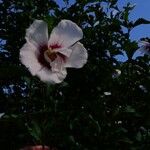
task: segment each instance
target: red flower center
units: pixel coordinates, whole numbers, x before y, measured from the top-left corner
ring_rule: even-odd
[[[57,49],[61,48],[61,45],[55,44],[52,45],[49,46],[49,47],[46,45],[40,46],[39,48],[39,52],[38,59],[39,63],[49,69],[51,69],[50,64],[46,58],[47,57],[50,61],[54,61],[58,56],[62,58],[64,62],[66,58],[66,56],[64,56],[64,55],[60,53],[55,51]]]

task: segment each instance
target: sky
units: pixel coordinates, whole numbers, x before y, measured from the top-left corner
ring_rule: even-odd
[[[119,3],[118,3],[120,7],[121,7],[127,3],[128,2],[130,2],[136,5],[132,12],[131,11],[130,18],[131,20],[135,20],[139,18],[144,18],[148,20],[150,20],[150,0],[119,0]],[[131,31],[131,39],[135,40],[139,40],[142,37],[150,37],[150,24],[148,25],[142,25],[137,27]]]

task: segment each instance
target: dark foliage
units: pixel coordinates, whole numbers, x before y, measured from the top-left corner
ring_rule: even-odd
[[[133,59],[133,55],[138,48],[137,42],[130,39],[130,33],[136,26],[150,22],[142,18],[135,21],[129,21],[129,15],[134,6],[128,3],[121,11],[117,6],[117,0],[77,0],[74,4],[70,6],[68,1],[64,0],[66,3],[66,7],[60,8],[56,1],[48,0],[0,0],[0,113],[5,113],[0,119],[0,149],[5,150],[17,150],[26,145],[30,145],[42,143],[53,147],[57,147],[58,150],[150,150],[150,81],[149,60],[148,56],[139,56]],[[42,19],[47,21],[50,30],[62,19],[68,19],[74,21],[83,29],[84,35],[82,42],[88,51],[89,56],[88,62],[83,69],[69,69],[67,77],[63,83],[56,85],[48,85],[41,82],[38,78],[31,76],[27,69],[19,62],[19,50],[25,42],[25,31],[33,21],[35,19]],[[126,54],[128,58],[126,62],[119,61],[116,56]],[[122,72],[118,75],[118,70]],[[112,13],[117,10],[116,14]]]

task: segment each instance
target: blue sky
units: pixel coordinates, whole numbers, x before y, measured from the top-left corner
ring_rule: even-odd
[[[130,18],[131,20],[135,20],[139,18],[144,18],[148,20],[150,20],[150,0],[119,0],[119,6],[121,7],[127,3],[128,2],[132,2],[130,3],[136,4],[136,5],[132,12],[131,13]],[[148,25],[143,25],[139,26],[134,29],[133,30],[131,33],[131,39],[139,40],[142,37],[150,37],[150,24]]]

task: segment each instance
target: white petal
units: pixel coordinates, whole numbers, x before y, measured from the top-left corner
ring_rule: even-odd
[[[73,45],[73,44],[81,39],[82,39],[83,35],[83,33],[80,27],[76,24],[69,20],[62,20],[53,30],[50,37],[49,44],[50,45],[58,44],[59,45],[63,47],[68,48],[68,47]]]
[[[53,61],[50,63],[52,72],[60,72],[64,70],[64,62],[63,58],[60,57],[60,56],[56,56],[58,57]]]
[[[65,69],[60,72],[51,72],[53,71],[46,69],[48,68],[44,68],[38,72],[37,75],[42,81],[51,83],[52,84],[58,83],[62,82],[65,78],[67,74],[66,69]]]
[[[40,20],[35,20],[31,26],[26,30],[26,37],[25,37],[28,43],[29,42],[33,44],[37,47],[39,47],[41,45],[48,44],[48,29],[47,25],[44,21]]]
[[[79,43],[77,43],[73,46],[71,47],[72,51],[71,55],[67,60],[67,61],[65,65],[65,67],[79,68],[83,67],[84,64],[86,64],[88,56],[87,51],[84,47],[83,44],[82,44],[78,42]]]
[[[0,118],[2,118],[5,114],[6,113],[0,113]]]
[[[35,75],[42,67],[38,61],[37,58],[37,48],[33,45],[29,43],[26,43],[20,50],[20,59],[23,64],[28,68],[32,75]]]
[[[59,48],[61,49],[56,49],[55,51],[60,53],[67,57],[71,57],[70,56],[72,52],[72,49],[66,48]]]
[[[150,43],[146,41],[140,41],[139,44],[141,46],[149,45]]]
[[[148,49],[146,49],[146,46],[142,46],[136,51],[140,52],[140,56],[144,56],[146,53],[146,55],[150,55],[150,53]]]

